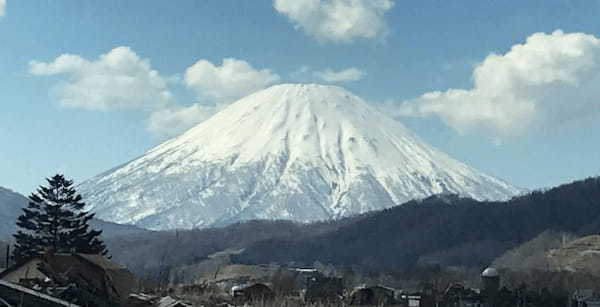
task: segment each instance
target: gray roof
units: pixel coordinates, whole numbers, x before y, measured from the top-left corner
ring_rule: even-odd
[[[495,277],[499,276],[499,275],[498,271],[494,268],[492,267],[488,267],[482,272],[481,276],[484,277]]]
[[[591,289],[577,289],[573,294],[573,298],[579,301],[600,301],[600,295],[593,290]]]
[[[158,303],[157,307],[168,307],[181,306],[185,306],[192,307],[191,305],[184,303],[173,298],[169,296],[168,296],[161,298]]]
[[[0,280],[0,287],[10,288],[11,289],[22,293],[40,298],[44,300],[52,302],[59,305],[71,307],[80,307],[80,306],[45,294],[19,285],[2,280]]]

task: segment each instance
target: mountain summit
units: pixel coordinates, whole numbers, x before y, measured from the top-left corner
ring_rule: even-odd
[[[409,200],[440,193],[454,193],[479,199],[507,199],[521,191],[502,181],[481,173],[424,143],[399,122],[382,114],[348,91],[336,86],[284,84],[271,87],[248,96],[232,104],[206,121],[150,150],[141,157],[86,181],[78,187],[91,209],[101,218],[120,223],[129,223],[152,229],[190,228],[223,225],[246,219],[290,219],[300,221],[313,221],[340,217],[393,206]]]

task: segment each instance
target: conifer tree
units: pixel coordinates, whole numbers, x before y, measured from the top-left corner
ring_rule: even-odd
[[[51,178],[47,178],[48,186],[41,186],[33,193],[29,197],[28,207],[23,209],[23,214],[18,218],[17,225],[20,229],[13,235],[16,242],[13,257],[15,261],[20,262],[46,252],[73,252],[91,254],[100,254],[105,255],[107,251],[105,246],[99,237],[103,231],[91,230],[88,223],[95,215],[83,210],[85,203],[73,187],[73,181],[65,179],[63,175],[57,174]]]

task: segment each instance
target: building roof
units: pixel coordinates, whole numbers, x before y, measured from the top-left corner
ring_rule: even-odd
[[[378,285],[372,285],[368,286],[364,284],[354,288],[353,291],[363,290],[370,289],[380,289],[393,292],[401,291],[401,290],[386,286],[377,284]]]
[[[157,296],[143,293],[133,293],[129,295],[129,297],[140,301],[149,302],[153,301],[153,300],[157,299]]]
[[[294,271],[300,273],[317,273],[318,271],[317,269],[313,268],[289,268],[290,271]]]
[[[29,266],[33,269],[56,281],[67,279],[78,284],[81,283],[91,287],[107,296],[115,297],[119,299],[126,299],[136,282],[135,277],[127,270],[123,267],[113,263],[103,256],[72,253],[57,253],[40,255],[29,260],[12,266],[0,273],[0,279],[4,279],[10,274],[25,266]]]
[[[591,289],[577,289],[573,294],[573,299],[575,299],[579,301],[600,301],[600,295],[593,290]]]
[[[64,301],[59,299],[31,289],[12,283],[0,279],[0,289],[3,288],[7,289],[21,293],[25,296],[30,296],[35,297],[42,300],[50,302],[56,305],[63,306],[76,307],[80,306],[66,301]]]
[[[494,268],[492,267],[488,267],[482,272],[481,276],[484,277],[498,277],[499,275],[498,271]]]
[[[191,305],[184,303],[169,296],[167,296],[160,299],[157,305],[159,307],[191,307]]]
[[[13,265],[0,272],[0,278],[4,277],[10,273],[31,262],[37,260],[41,260],[47,263],[49,260],[62,262],[65,261],[71,261],[78,258],[97,266],[103,269],[114,268],[123,268],[114,264],[110,264],[111,262],[103,256],[99,255],[92,255],[72,253],[56,253],[52,254],[39,255],[22,262]]]

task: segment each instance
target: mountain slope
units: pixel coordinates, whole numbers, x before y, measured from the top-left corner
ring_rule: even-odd
[[[522,271],[534,269],[548,270],[549,265],[543,259],[549,250],[563,246],[565,232],[577,237],[600,233],[600,177],[563,185],[543,192],[535,192],[503,202],[479,202],[454,196],[435,196],[422,200],[409,202],[392,208],[333,221],[306,224],[287,221],[258,220],[236,223],[226,227],[173,231],[157,231],[107,240],[113,259],[142,275],[161,269],[160,266],[177,267],[196,264],[206,259],[208,255],[225,250],[244,250],[234,257],[235,263],[250,264],[279,263],[291,263],[295,266],[311,266],[317,261],[324,264],[348,265],[355,269],[362,268],[366,271],[383,270],[389,273],[390,269],[413,270],[420,266],[486,267],[494,261],[493,267]]]
[[[21,209],[26,207],[29,201],[26,197],[18,193],[0,186],[0,240],[4,240],[8,241],[12,240],[12,236],[17,230],[16,222],[18,217],[23,213]],[[106,238],[129,234],[136,234],[149,231],[130,225],[122,225],[97,219],[91,219],[90,224],[93,229],[99,229],[103,231],[102,238]]]
[[[316,85],[288,85],[275,86],[242,99],[187,132],[152,149],[139,158],[84,182],[78,187],[99,217],[119,223],[129,223],[153,229],[191,228],[230,224],[236,221],[260,218],[310,221],[334,218],[385,208],[413,199],[440,193],[454,193],[479,199],[506,199],[518,194],[519,190],[502,181],[481,173],[422,142],[400,123],[376,111],[355,95],[339,87]]]
[[[0,239],[8,239],[10,235],[14,233],[16,229],[16,225],[17,217],[22,213],[22,209],[27,205],[28,199],[24,196],[11,190],[1,187],[0,188]]]
[[[493,261],[492,267],[499,269],[509,269],[516,271],[549,270],[550,266],[547,257],[548,252],[561,248],[572,241],[578,239],[575,235],[569,233],[549,230],[543,232],[534,238],[509,250]]]
[[[557,187],[544,192],[535,192],[503,202],[476,201],[468,198],[434,196],[423,200],[409,202],[403,205],[371,214],[350,224],[340,227],[334,231],[308,238],[276,238],[255,243],[236,257],[240,263],[292,263],[310,265],[316,261],[342,265],[358,265],[375,269],[410,269],[420,264],[450,266],[486,266],[509,249],[535,238],[545,231],[565,232],[580,236],[600,233],[600,177],[575,182]],[[586,260],[588,256],[598,256],[594,246],[585,240],[584,244],[574,245],[576,252],[566,249],[555,253],[557,259],[568,259],[561,264],[569,265],[569,256],[581,251],[581,260]]]
[[[548,261],[552,269],[559,271],[563,271],[587,273],[600,276],[600,235],[595,234],[574,240],[563,245],[558,248],[551,251],[546,255]]]

